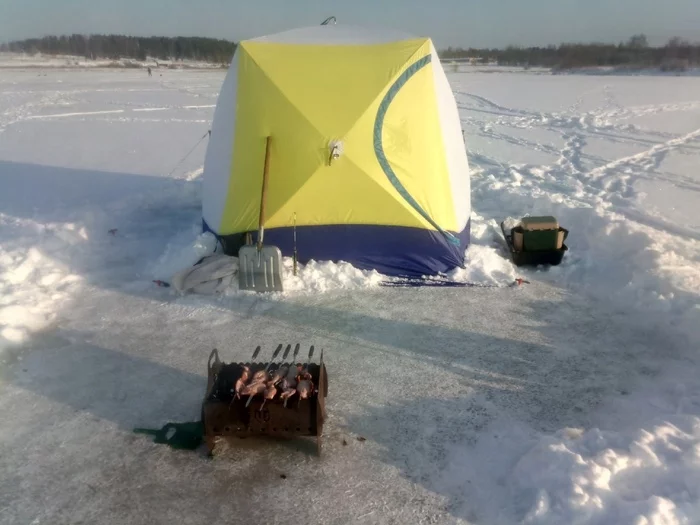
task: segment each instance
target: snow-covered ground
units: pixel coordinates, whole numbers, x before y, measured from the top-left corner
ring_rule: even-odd
[[[472,164],[473,240],[466,269],[454,272],[455,279],[489,286],[465,288],[383,288],[380,276],[329,263],[309,264],[281,296],[259,297],[231,290],[219,297],[180,296],[151,282],[165,279],[206,251],[206,238],[199,237],[200,177],[206,136],[223,72],[166,71],[150,79],[140,71],[65,71],[50,69],[0,74],[0,498],[0,523],[313,523],[652,524],[697,523],[700,519],[700,219],[700,79],[455,73],[450,76],[460,106]],[[206,359],[214,346],[226,361],[246,358],[258,343],[269,349],[287,340],[324,347],[330,376],[329,417],[322,460],[303,444],[244,443],[211,462],[199,454],[172,451],[132,432],[134,427],[197,419],[204,390]],[[554,214],[571,232],[564,264],[548,270],[517,270],[504,256],[496,221],[528,214]],[[520,275],[532,284],[508,286]]]
[[[143,60],[127,58],[119,58],[115,59],[101,58],[91,59],[79,56],[67,55],[58,55],[5,52],[0,52],[0,69],[29,69],[44,76],[46,69],[85,69],[108,68],[139,68],[156,67],[172,69],[213,69],[222,68],[221,64],[194,60],[162,60],[151,57],[147,57]]]

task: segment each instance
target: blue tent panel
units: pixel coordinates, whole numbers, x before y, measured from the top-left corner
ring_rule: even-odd
[[[443,233],[425,229],[391,226],[361,225],[330,225],[297,227],[297,251],[301,264],[313,260],[345,261],[360,269],[373,270],[391,276],[417,277],[447,272],[455,268],[464,266],[464,253],[470,241],[470,221],[464,230],[453,234],[459,241],[459,246],[448,240]],[[293,256],[293,228],[265,229],[265,244],[279,247],[284,256]],[[227,254],[235,255],[243,242],[243,235],[220,236]],[[204,222],[204,231],[212,231]],[[251,232],[255,241],[258,232]]]

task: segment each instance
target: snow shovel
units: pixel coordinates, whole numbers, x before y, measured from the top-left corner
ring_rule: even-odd
[[[245,245],[239,249],[239,289],[244,290],[252,290],[258,292],[264,292],[283,291],[282,272],[282,255],[278,247],[272,246],[264,246],[263,242],[264,234],[265,208],[269,171],[270,149],[271,137],[267,137],[261,197],[258,238],[257,245]]]

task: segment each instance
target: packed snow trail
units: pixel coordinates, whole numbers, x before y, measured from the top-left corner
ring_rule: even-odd
[[[698,79],[625,79],[514,74],[457,74],[450,77],[460,103],[473,171],[473,233],[467,268],[453,272],[454,279],[496,286],[492,288],[380,289],[380,276],[341,264],[308,264],[282,295],[262,297],[232,290],[218,298],[177,295],[152,283],[196,261],[210,247],[200,232],[202,147],[169,178],[164,176],[206,130],[223,73],[172,72],[162,83],[135,72],[94,71],[87,73],[49,71],[47,77],[15,71],[0,90],[0,362],[0,472],[0,522],[196,523],[226,521],[244,514],[247,522],[560,524],[691,523],[699,519],[700,382],[697,370],[700,254],[694,217],[700,177],[686,157],[697,160],[696,119],[665,118],[700,111]],[[280,342],[303,342],[324,348],[330,376],[329,417],[323,459],[314,458],[312,443],[239,442],[215,461],[154,445],[131,429],[197,419],[204,390],[207,355],[216,346],[225,361],[246,358],[258,343],[270,351]],[[515,269],[505,256],[497,221],[526,214],[554,214],[571,233],[564,265],[548,270]],[[673,197],[647,206],[639,184]],[[520,275],[533,284],[508,287]],[[673,192],[680,186],[689,192],[679,200]],[[16,93],[25,93],[19,114]],[[122,114],[87,114],[122,109]],[[61,118],[27,118],[65,113]]]
[[[549,97],[547,104],[556,103],[566,107],[567,97],[578,97],[565,113],[557,108],[543,112],[514,110],[501,103],[463,91],[457,96],[462,108],[466,135],[471,137],[473,202],[475,211],[489,217],[522,215],[523,212],[555,214],[563,225],[573,225],[569,243],[574,249],[563,266],[548,273],[556,282],[576,284],[601,297],[619,296],[623,304],[633,304],[639,309],[675,313],[674,320],[697,334],[692,327],[700,321],[699,303],[700,224],[695,208],[700,197],[700,172],[696,167],[682,172],[664,172],[663,167],[669,156],[676,153],[700,160],[698,120],[700,116],[700,101],[692,100],[624,108],[613,94],[610,78],[576,77],[585,95],[553,93],[559,83],[572,81],[571,77],[552,79],[551,84],[538,91],[536,97]],[[695,112],[695,118],[676,119],[679,132],[673,138],[630,124],[623,130],[615,121],[633,121],[653,115],[657,117],[678,111]],[[637,84],[660,83],[661,79],[646,78],[634,79],[620,78],[619,87],[631,91],[636,99],[651,99],[654,95],[642,92]],[[518,162],[517,157],[530,155],[519,147],[529,148],[534,136],[548,139],[540,149],[541,163]],[[669,193],[669,199],[650,206],[648,193],[636,188],[653,180],[657,188]],[[680,96],[692,96],[699,79],[686,77],[676,88]],[[632,154],[605,158],[597,152],[611,149],[611,143],[622,151],[637,150]],[[520,139],[523,123],[518,115],[527,113],[528,140]],[[484,121],[480,114],[484,106],[494,109],[497,117]],[[588,123],[572,134],[571,123]],[[492,146],[495,127],[502,138]],[[502,93],[506,101],[513,97],[513,93]],[[557,134],[560,154],[555,159]],[[676,194],[674,188],[683,188],[685,195]],[[674,193],[667,191],[667,185],[672,185]],[[663,119],[664,129],[671,126]],[[600,143],[600,133],[607,139]]]

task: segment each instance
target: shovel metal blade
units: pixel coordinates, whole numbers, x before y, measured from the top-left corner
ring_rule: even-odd
[[[242,290],[253,290],[259,292],[264,292],[283,291],[282,270],[282,258],[281,251],[276,246],[263,246],[260,250],[255,246],[242,246],[239,251],[239,288]]]

